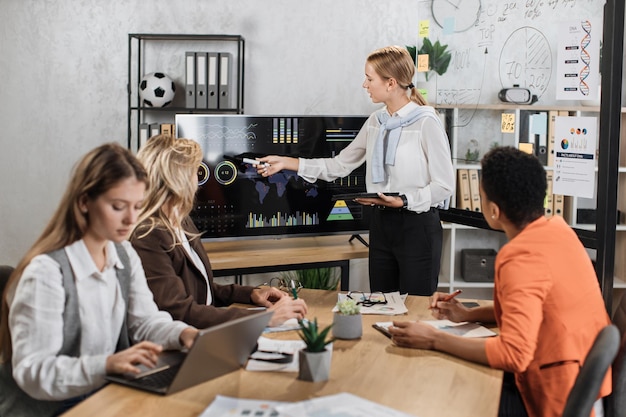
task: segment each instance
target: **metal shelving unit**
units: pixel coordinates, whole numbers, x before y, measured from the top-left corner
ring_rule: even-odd
[[[221,113],[244,114],[244,70],[245,40],[241,35],[187,34],[156,34],[134,33],[128,35],[128,82],[127,87],[128,103],[127,107],[128,133],[128,148],[134,150],[138,149],[140,124],[148,122],[164,122],[173,123],[175,113]],[[226,109],[188,108],[185,104],[185,51],[217,51],[224,49],[233,55],[232,69],[232,106]],[[138,85],[144,74],[157,71],[164,72],[173,79],[176,86],[176,94],[172,106],[162,107],[148,107],[141,104]],[[183,94],[179,94],[179,90],[183,90]]]

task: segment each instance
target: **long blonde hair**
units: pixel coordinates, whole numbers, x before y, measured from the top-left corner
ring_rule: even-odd
[[[386,79],[394,78],[400,87],[406,89],[410,89],[410,100],[420,105],[427,105],[428,103],[417,89],[412,82],[415,72],[415,66],[410,54],[407,49],[399,46],[387,46],[374,51],[367,57],[367,61],[381,78]]]
[[[134,155],[117,143],[108,143],[100,146],[87,153],[75,166],[69,183],[58,207],[41,235],[20,261],[10,277],[2,297],[2,309],[0,321],[0,351],[3,362],[10,360],[12,353],[12,347],[8,322],[9,306],[7,302],[7,294],[15,288],[25,268],[35,256],[60,249],[82,238],[89,226],[88,214],[81,212],[79,204],[85,197],[92,200],[105,193],[121,181],[133,177],[148,185],[148,178],[144,168]]]
[[[182,138],[175,138],[170,135],[158,135],[149,139],[137,154],[138,159],[143,163],[148,173],[150,181],[150,186],[144,201],[144,205],[133,234],[138,238],[144,237],[156,227],[164,227],[172,236],[172,241],[177,243],[176,230],[181,228],[182,223],[192,210],[197,189],[196,184],[191,181],[192,176],[196,174],[203,157],[200,145],[193,140]]]

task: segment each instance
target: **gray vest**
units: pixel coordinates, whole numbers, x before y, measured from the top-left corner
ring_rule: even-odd
[[[35,400],[18,387],[13,378],[11,363],[0,364],[0,417],[21,417],[52,416],[57,414],[64,407],[65,401],[51,401]],[[47,254],[53,259],[59,263],[63,279],[63,284],[65,291],[65,306],[63,314],[63,343],[58,355],[76,357],[80,356],[81,331],[79,313],[79,302],[73,273],[65,249],[60,249]],[[128,254],[121,244],[116,244],[117,253],[125,269],[117,270],[117,277],[120,283],[121,290],[124,301],[128,306],[128,297],[130,286],[130,274],[131,268]],[[130,346],[127,324],[125,316],[117,344],[116,351],[124,350]]]

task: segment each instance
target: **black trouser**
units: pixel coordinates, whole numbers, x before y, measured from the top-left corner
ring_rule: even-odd
[[[515,383],[514,374],[504,371],[498,417],[528,417],[523,401]]]
[[[370,228],[369,271],[370,290],[388,292],[397,291],[414,295],[430,295],[437,289],[442,247],[442,239],[443,233],[437,209],[433,208],[428,212],[418,213],[407,210],[372,207],[372,212]]]

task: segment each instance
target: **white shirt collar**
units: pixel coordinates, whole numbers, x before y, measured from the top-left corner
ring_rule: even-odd
[[[404,117],[405,116],[415,109],[419,105],[413,101],[409,101],[407,104],[395,112],[392,116]]]
[[[81,239],[69,245],[65,248],[67,254],[75,276],[76,281],[91,276],[97,277],[101,277],[102,273],[97,268],[83,240]],[[123,269],[124,267],[118,255],[114,244],[112,241],[108,241],[105,249],[106,253],[106,264],[104,269],[105,271],[111,268]]]

